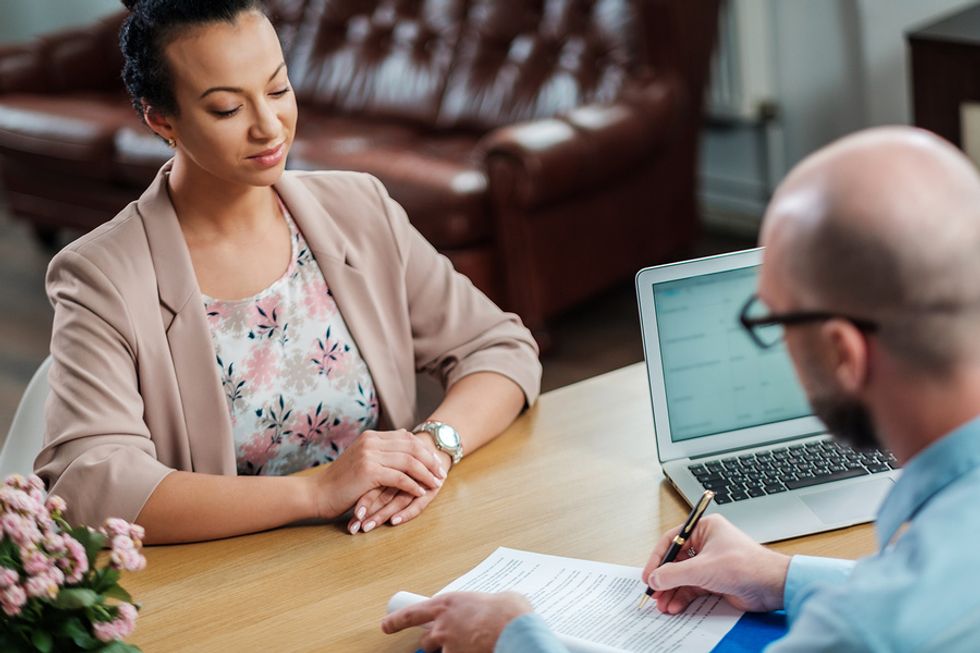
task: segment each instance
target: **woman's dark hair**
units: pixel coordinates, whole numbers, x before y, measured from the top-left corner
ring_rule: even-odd
[[[123,22],[120,33],[120,46],[124,59],[122,77],[135,108],[142,117],[144,101],[162,114],[177,115],[178,109],[172,83],[172,76],[164,56],[164,48],[180,33],[188,27],[222,21],[233,22],[240,13],[251,10],[266,11],[261,0],[122,0],[131,13]]]

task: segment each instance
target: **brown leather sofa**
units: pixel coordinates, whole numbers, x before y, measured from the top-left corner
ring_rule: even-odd
[[[683,250],[696,237],[695,174],[703,89],[716,27],[718,0],[269,0],[270,14],[282,37],[290,76],[300,104],[298,134],[289,162],[290,168],[357,169],[378,175],[424,235],[494,300],[519,314],[541,335],[546,319],[632,275],[641,266],[661,261]],[[46,36],[27,46],[0,48],[0,169],[7,202],[15,215],[31,222],[41,235],[62,227],[88,229],[107,219],[141,192],[171,152],[139,122],[122,90],[118,46],[119,13],[88,27]]]

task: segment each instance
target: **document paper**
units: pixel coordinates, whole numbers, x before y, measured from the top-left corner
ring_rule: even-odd
[[[699,598],[680,615],[663,615],[650,600],[642,610],[638,606],[647,585],[641,580],[641,568],[532,553],[501,547],[476,567],[448,585],[438,593],[457,591],[493,592],[515,591],[527,596],[537,612],[572,652],[584,653],[626,651],[638,653],[684,651],[695,653],[711,651],[743,614],[716,595]],[[392,600],[389,611],[412,601],[414,596],[400,592]]]

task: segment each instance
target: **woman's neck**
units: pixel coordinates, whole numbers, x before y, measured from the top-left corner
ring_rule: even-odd
[[[271,188],[238,184],[216,177],[178,154],[175,158],[168,180],[168,190],[183,232],[188,240],[208,240],[258,231],[267,227],[270,220],[278,220],[279,213],[276,209],[275,195]]]

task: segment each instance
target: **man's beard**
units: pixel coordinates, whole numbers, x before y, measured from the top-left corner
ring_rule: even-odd
[[[871,414],[863,403],[856,399],[837,392],[827,392],[811,398],[810,402],[815,415],[822,420],[831,434],[857,450],[875,449],[879,446]]]

